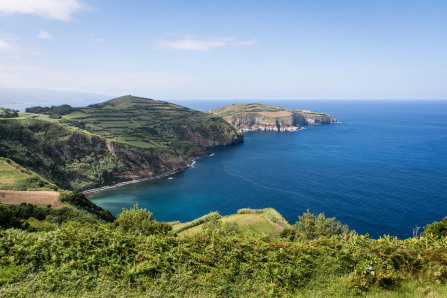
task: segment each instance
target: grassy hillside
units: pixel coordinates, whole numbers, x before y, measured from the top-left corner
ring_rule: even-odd
[[[302,115],[307,118],[312,118],[314,119],[324,117],[330,117],[330,115],[320,112],[306,110],[292,109],[288,109],[276,106],[261,104],[251,103],[246,104],[234,104],[214,109],[209,112],[214,113],[224,118],[230,117],[231,116],[248,114],[261,116],[267,119],[280,119],[284,117],[290,117],[294,113]]]
[[[195,150],[202,150],[197,148],[198,143],[203,146],[229,144],[241,138],[240,134],[219,117],[166,102],[131,96],[124,96],[84,108],[76,108],[74,112],[62,117],[64,123],[79,127],[91,132],[116,141],[143,148],[163,147],[172,149],[189,156]]]
[[[43,178],[35,173],[21,166],[9,159],[0,157],[0,189],[6,190],[27,191],[37,190],[40,191],[44,190],[57,191],[58,187]]]
[[[122,213],[113,224],[82,223],[68,222],[51,231],[32,232],[15,229],[0,229],[0,296],[117,296],[222,296],[226,297],[303,296],[369,296],[382,297],[399,296],[442,297],[447,294],[447,242],[444,234],[430,232],[413,238],[402,240],[388,236],[374,239],[341,229],[342,225],[333,219],[328,219],[321,215],[316,216],[308,212],[299,217],[297,224],[284,228],[280,234],[249,231],[255,222],[266,211],[252,211],[219,219],[215,213],[206,216],[208,227],[199,233],[178,237],[166,224],[155,222],[151,213],[134,207]],[[236,219],[246,218],[251,222],[245,225],[244,221]],[[258,227],[266,225],[259,222]]]
[[[9,159],[4,158],[0,158],[0,226],[8,226],[8,222],[17,215],[18,219],[11,226],[16,227],[27,226],[27,220],[35,215],[42,220],[49,216],[48,223],[55,220],[57,224],[68,220],[91,221],[89,222],[104,221],[109,222],[115,220],[110,212],[106,211],[88,200],[84,195],[68,191],[64,191],[46,180],[34,172],[19,165]],[[60,209],[56,211],[53,209]]]
[[[210,230],[223,228],[224,229],[230,229],[238,234],[243,236],[256,235],[262,235],[277,236],[286,228],[290,228],[290,224],[275,209],[269,208],[264,209],[240,209],[237,214],[225,216],[221,216],[217,213],[212,213],[191,222],[183,223],[177,223],[173,224],[174,231],[183,236],[191,236]]]
[[[112,184],[123,181],[150,177],[186,169],[191,162],[191,158],[206,154],[206,146],[223,145],[235,143],[242,141],[242,135],[221,118],[165,102],[142,98],[126,96],[85,108],[70,108],[68,114],[61,117],[53,114],[47,115],[21,113],[18,118],[0,119],[0,156],[10,158],[19,164],[36,172],[59,187],[78,191]]]

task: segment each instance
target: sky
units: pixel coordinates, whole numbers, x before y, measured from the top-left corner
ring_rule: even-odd
[[[114,96],[129,94],[158,99],[447,99],[447,0],[361,0],[268,1],[236,0],[144,0],[0,0],[0,88],[27,88],[84,92]]]

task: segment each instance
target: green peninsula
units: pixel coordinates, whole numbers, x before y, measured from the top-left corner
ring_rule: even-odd
[[[51,108],[35,107],[27,109],[28,113],[21,113],[20,117],[0,119],[0,156],[5,157],[37,173],[50,182],[61,188],[78,191],[95,188],[127,181],[133,181],[141,179],[149,179],[183,170],[190,166],[194,158],[206,155],[208,146],[214,146],[235,144],[243,141],[243,135],[220,117],[166,102],[131,96],[123,96],[99,104],[77,108],[66,105]]]
[[[210,113],[224,118],[228,122],[240,131],[252,131],[256,130],[269,131],[295,131],[300,129],[304,125],[315,125],[336,123],[337,119],[333,116],[324,113],[306,110],[292,109],[288,109],[280,107],[261,104],[249,103],[247,104],[233,104],[211,110]]]

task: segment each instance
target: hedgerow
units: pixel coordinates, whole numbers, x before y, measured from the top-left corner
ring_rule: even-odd
[[[374,294],[382,290],[386,293],[412,294],[411,290],[422,284],[426,293],[447,282],[447,238],[427,236],[402,240],[389,236],[374,239],[353,233],[300,241],[272,237],[242,236],[238,234],[220,234],[217,230],[185,237],[178,237],[172,233],[157,233],[146,235],[121,229],[119,224],[66,222],[56,229],[46,232],[31,232],[15,229],[0,230],[0,296],[33,296],[37,295],[86,296],[248,296],[295,296],[316,293],[320,296],[340,295],[345,296]],[[136,215],[141,209],[129,210]],[[138,216],[132,216],[133,220],[140,220]],[[144,217],[151,218],[147,212]]]

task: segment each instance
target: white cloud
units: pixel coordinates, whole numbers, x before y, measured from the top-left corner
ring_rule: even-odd
[[[97,38],[96,37],[95,42],[101,43],[105,41],[105,39],[101,38]]]
[[[230,45],[237,47],[245,47],[252,46],[258,43],[258,39],[249,39],[251,40],[239,41],[234,42]]]
[[[40,30],[39,34],[37,36],[38,38],[43,39],[47,39],[52,40],[53,38],[53,36],[49,33],[43,30]]]
[[[174,40],[158,40],[156,44],[156,48],[168,49],[181,50],[194,50],[205,51],[221,47],[234,46],[239,47],[252,46],[257,43],[257,39],[253,39],[244,41],[236,41],[230,37],[223,38],[203,39],[198,39],[191,35],[185,35],[182,39]]]
[[[13,42],[2,40],[0,40],[0,52],[8,55],[12,58],[20,58],[21,54],[25,53],[27,51]]]
[[[11,14],[18,13],[29,14],[33,14],[41,16],[50,19],[54,19],[64,21],[71,21],[73,13],[84,8],[86,8],[84,4],[78,0],[0,0],[0,13]]]
[[[13,44],[0,40],[0,51],[5,52],[9,52],[13,50],[14,48]]]

